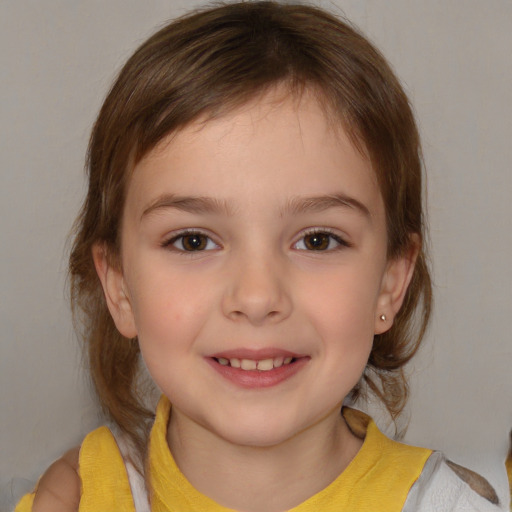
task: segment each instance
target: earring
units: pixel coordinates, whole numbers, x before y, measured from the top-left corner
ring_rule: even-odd
[[[380,317],[379,317],[381,321],[386,321],[387,318],[385,314],[381,314]]]

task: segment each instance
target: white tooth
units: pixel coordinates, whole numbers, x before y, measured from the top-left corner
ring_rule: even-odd
[[[291,363],[291,362],[293,358],[291,357],[286,357],[283,362],[283,364],[286,364],[284,365]]]
[[[238,368],[242,367],[241,366],[240,360],[236,358],[229,359],[231,367]]]
[[[218,358],[218,362],[222,365],[227,366],[229,364],[229,360],[225,358]]]
[[[284,357],[278,357],[273,360],[273,366],[276,368],[278,368],[282,366],[284,361]]]
[[[244,370],[256,370],[257,366],[257,362],[253,360],[243,359],[241,361],[241,368]]]
[[[266,360],[262,360],[258,361],[257,365],[257,369],[263,371],[268,371],[273,369],[273,359],[264,359]]]

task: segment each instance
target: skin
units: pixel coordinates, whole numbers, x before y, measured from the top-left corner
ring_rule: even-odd
[[[37,491],[33,505],[33,512],[70,512],[78,510],[80,498],[80,481],[78,473],[79,448],[77,447],[64,454],[61,458],[51,465],[39,481]]]
[[[94,256],[116,326],[126,337],[138,336],[144,360],[154,380],[174,405],[167,438],[179,467],[197,489],[221,503],[234,509],[279,511],[295,506],[333,481],[356,454],[362,442],[350,433],[339,412],[343,400],[360,378],[370,353],[374,334],[388,329],[400,305],[413,268],[411,257],[388,262],[384,204],[370,163],[352,144],[341,128],[334,129],[312,95],[307,94],[298,102],[277,92],[213,121],[197,122],[166,139],[136,166],[127,196],[122,235],[122,271],[110,266],[100,247]],[[267,388],[247,389],[230,382],[213,369],[210,356],[230,350],[263,350],[285,350],[302,355],[308,360],[298,373],[281,384]],[[331,234],[327,250],[308,250],[305,243],[313,230]],[[349,204],[309,208],[307,198],[330,197],[343,194]],[[206,247],[199,251],[183,251],[183,229],[197,233]],[[177,198],[208,198],[208,204],[186,199],[187,208],[175,204]]]
[[[413,270],[415,250],[399,259],[388,261],[384,204],[370,161],[355,148],[342,128],[333,128],[312,95],[305,93],[298,102],[277,91],[215,120],[195,123],[168,137],[135,167],[127,195],[122,227],[121,268],[111,265],[102,245],[96,245],[93,255],[110,310],[119,331],[126,337],[138,336],[145,363],[156,384],[173,404],[167,439],[178,466],[197,489],[227,507],[246,512],[276,512],[292,508],[328,485],[344,470],[357,453],[363,441],[352,434],[339,413],[343,400],[360,378],[368,359],[374,335],[389,329],[401,304]],[[231,350],[289,351],[299,355],[303,365],[289,378],[271,387],[244,387],[220,374],[211,356]],[[181,236],[184,229],[195,232],[205,249],[186,252]],[[322,243],[322,250],[312,249],[313,232]],[[175,198],[190,198],[178,207]],[[325,200],[340,195],[344,201]],[[209,198],[198,205],[196,198]]]

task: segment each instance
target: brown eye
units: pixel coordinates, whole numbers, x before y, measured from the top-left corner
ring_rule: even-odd
[[[350,247],[350,244],[337,235],[328,231],[323,231],[320,230],[316,231],[312,231],[303,235],[301,239],[294,244],[294,249],[308,251],[323,251],[325,252]]]
[[[186,232],[173,238],[168,242],[164,243],[163,246],[175,249],[179,251],[188,252],[208,251],[219,247],[209,237],[199,232],[192,232],[188,233]]]
[[[309,250],[313,250],[322,251],[328,249],[329,247],[331,236],[326,233],[312,233],[304,237],[304,243],[305,247]]]
[[[204,235],[196,234],[193,234],[182,237],[182,245],[184,250],[189,251],[196,251],[205,250],[207,243],[207,239]]]

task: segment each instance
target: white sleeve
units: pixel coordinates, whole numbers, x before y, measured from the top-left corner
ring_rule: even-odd
[[[411,489],[402,512],[503,512],[508,510],[507,506],[493,504],[476,492],[449,467],[442,453],[434,452],[428,460],[420,477]]]
[[[113,428],[112,431],[115,438],[124,461],[136,512],[150,512],[150,506],[144,478],[137,470],[131,461],[131,455],[134,451],[134,450],[126,434],[124,434],[117,428]]]

